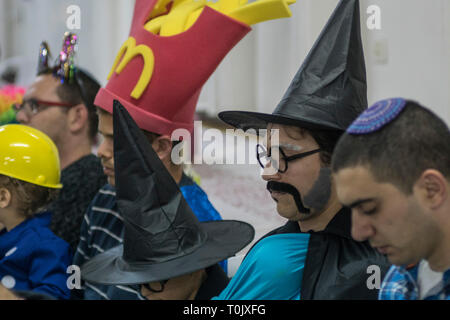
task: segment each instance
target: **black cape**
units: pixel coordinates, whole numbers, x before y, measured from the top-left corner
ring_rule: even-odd
[[[386,258],[370,246],[368,242],[357,242],[351,238],[351,213],[349,209],[343,208],[336,215],[322,232],[310,232],[310,238],[301,287],[301,300],[340,300],[351,299],[374,300],[378,298],[378,289],[368,289],[367,281],[373,273],[367,271],[368,266],[375,265],[380,267],[382,281],[390,265]],[[301,233],[298,223],[294,221],[289,221],[284,225],[270,232],[261,238],[276,234],[293,233]]]

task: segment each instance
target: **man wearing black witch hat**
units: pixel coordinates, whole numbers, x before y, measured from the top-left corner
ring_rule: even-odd
[[[94,283],[110,285],[142,285],[141,292],[147,299],[206,300],[220,293],[228,283],[228,278],[218,262],[232,256],[250,243],[254,236],[254,228],[245,222],[227,220],[199,222],[184,198],[178,186],[159,158],[147,139],[123,106],[115,99],[113,112],[114,124],[114,149],[116,193],[118,208],[123,218],[125,228],[123,244],[97,255],[82,266],[81,275],[84,280]]]
[[[367,242],[360,243],[351,239],[351,211],[339,204],[330,172],[331,157],[335,144],[348,125],[367,107],[365,66],[360,33],[359,4],[357,0],[341,0],[278,106],[272,114],[232,111],[223,112],[218,115],[224,122],[241,129],[266,129],[270,136],[270,129],[279,130],[279,144],[271,145],[269,136],[267,146],[258,145],[257,155],[260,165],[264,168],[263,179],[267,181],[267,187],[277,205],[278,213],[289,220],[285,225],[272,231],[266,236],[287,233],[309,233],[310,237],[301,286],[301,299],[377,299],[376,281],[368,281],[372,271],[377,269],[381,280],[388,266],[386,259],[370,247]]]

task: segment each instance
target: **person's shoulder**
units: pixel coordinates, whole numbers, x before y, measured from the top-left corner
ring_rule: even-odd
[[[274,235],[292,233],[301,233],[300,228],[297,222],[288,220],[285,224],[270,231],[257,240],[249,250],[244,258],[245,259],[250,252],[252,250],[264,239],[270,236]]]
[[[390,283],[395,283],[402,282],[406,280],[411,280],[415,281],[415,274],[416,276],[418,270],[418,266],[412,266],[407,268],[403,266],[393,265],[391,265],[388,270],[384,279],[384,285],[388,285]]]
[[[299,226],[297,222],[293,221],[288,221],[283,225],[274,229],[263,236],[260,240],[266,237],[277,234],[296,233],[301,233],[300,227]]]
[[[184,174],[183,174],[182,178],[179,184],[180,189],[183,194],[184,198],[191,197],[207,197],[206,192],[195,182],[188,176]]]
[[[379,293],[379,300],[406,300],[413,299],[415,293],[417,289],[415,276],[417,269],[415,266],[408,268],[402,266],[392,265],[383,279]]]
[[[207,195],[203,189],[196,183],[190,178],[186,175],[184,173],[179,185],[184,198],[191,208],[197,217],[201,222],[206,221],[213,221],[222,220],[221,214],[217,211],[209,200]]]
[[[115,187],[114,187],[108,183],[104,185],[99,189],[98,194],[100,194],[111,195],[115,197],[116,193],[116,191]]]
[[[103,171],[103,166],[102,166],[100,158],[99,158],[93,154],[89,154],[81,159],[80,160],[82,170],[84,170],[88,175],[93,176],[104,177],[106,180],[106,176]]]
[[[380,253],[374,248],[370,244],[368,241],[362,241],[362,242],[352,239],[340,238],[344,243],[345,248],[352,252],[355,260],[366,260],[372,263],[377,265],[386,272],[391,265],[385,256]]]
[[[50,248],[52,250],[56,249],[65,251],[69,252],[69,245],[66,241],[59,237],[55,235],[49,227],[45,225],[35,223],[28,228],[28,232],[24,238],[24,240],[28,242],[30,246],[34,247],[35,250],[42,250]]]
[[[103,185],[97,192],[91,203],[91,206],[95,206],[108,207],[114,206],[116,201],[116,190],[114,187],[107,183],[107,184]]]
[[[107,184],[100,188],[88,207],[85,214],[84,219],[85,223],[89,225],[100,226],[103,228],[118,230],[122,229],[123,220],[117,208],[116,191],[114,187],[108,184]]]
[[[86,155],[72,163],[68,166],[62,170],[61,180],[67,184],[82,184],[90,189],[98,189],[102,185],[106,183],[107,179],[106,175],[104,174],[102,165],[100,160],[96,155],[90,154]]]
[[[92,173],[96,174],[102,171],[102,167],[100,159],[96,156],[92,154],[89,154],[84,156],[73,162],[62,170],[62,176],[68,176],[77,175],[82,176],[88,173]]]

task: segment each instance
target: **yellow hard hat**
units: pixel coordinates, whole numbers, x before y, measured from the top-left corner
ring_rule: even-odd
[[[62,188],[60,181],[60,165],[59,156],[57,148],[53,142],[47,135],[40,131],[29,126],[16,124],[10,124],[8,125],[0,126],[0,174],[41,186],[51,188]]]

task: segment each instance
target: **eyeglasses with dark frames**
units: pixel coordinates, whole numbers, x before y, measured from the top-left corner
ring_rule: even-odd
[[[267,148],[260,144],[257,144],[256,149],[256,153],[257,159],[260,165],[264,169],[270,163],[274,169],[281,173],[287,172],[288,167],[288,163],[295,160],[303,158],[321,151],[321,148],[297,154],[291,156],[287,156],[280,146],[270,148],[268,153]]]
[[[159,287],[155,288],[157,289],[151,287],[149,283],[143,284],[144,287],[150,291],[154,293],[158,293],[163,292],[165,288],[165,284],[170,280],[168,279],[169,280],[164,280],[157,282],[159,283]]]

